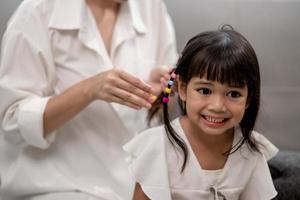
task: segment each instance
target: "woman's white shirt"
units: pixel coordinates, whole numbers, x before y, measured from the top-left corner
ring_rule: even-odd
[[[125,151],[130,154],[127,160],[129,164],[129,170],[134,178],[141,186],[146,195],[152,200],[157,200],[161,199],[170,200],[184,200],[199,199],[208,200],[221,199],[224,197],[229,200],[251,200],[255,199],[260,200],[272,199],[277,193],[274,187],[264,154],[253,152],[248,149],[247,145],[243,145],[237,152],[230,154],[223,169],[212,171],[202,169],[190,146],[186,137],[182,129],[178,118],[172,122],[174,129],[187,144],[189,155],[185,169],[181,174],[183,157],[180,151],[174,148],[167,138],[164,127],[161,126],[147,130],[136,136],[134,139],[124,146]],[[268,144],[263,147],[269,155],[273,156],[278,152],[277,148],[273,145],[264,137],[257,132],[253,132],[255,138],[257,136],[262,140],[258,141],[263,144]],[[236,144],[242,136],[239,128],[236,128],[233,144]]]
[[[4,149],[3,154],[9,152],[9,155],[1,155],[1,193],[16,196],[39,193],[66,191],[79,191],[108,199],[130,199],[133,191],[134,181],[130,178],[124,158],[122,147],[135,133],[146,127],[145,118],[146,110],[136,111],[123,106],[102,101],[96,101],[63,126],[52,133],[47,138],[43,138],[43,113],[48,100],[53,96],[59,94],[72,85],[80,81],[103,71],[118,67],[146,81],[150,70],[161,64],[173,64],[176,60],[175,37],[170,18],[161,0],[129,0],[121,5],[113,36],[111,52],[107,53],[93,17],[84,0],[24,0],[10,20],[2,42],[2,52],[0,72],[0,93],[1,97],[0,112],[1,125],[0,130]],[[14,158],[8,157],[15,154]]]

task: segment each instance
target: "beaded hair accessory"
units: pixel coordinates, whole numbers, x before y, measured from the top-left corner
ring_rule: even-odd
[[[169,81],[168,82],[167,86],[164,91],[162,102],[165,104],[167,104],[169,101],[169,94],[170,96],[172,89],[171,91],[171,87],[174,85],[174,81],[176,80],[177,75],[176,70],[174,70],[171,75],[171,77]]]

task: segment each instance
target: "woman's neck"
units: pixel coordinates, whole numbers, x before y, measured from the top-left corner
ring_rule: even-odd
[[[114,30],[117,19],[120,3],[117,2],[112,0],[87,0],[87,4],[91,11],[95,19],[97,26],[99,33],[100,31],[101,37],[106,48],[108,54],[110,55],[110,52],[113,35]]]
[[[88,0],[86,1],[88,6],[91,10],[96,20],[97,24],[100,24],[107,14],[112,13],[113,13],[117,14],[120,2],[119,4],[118,2],[111,0]]]

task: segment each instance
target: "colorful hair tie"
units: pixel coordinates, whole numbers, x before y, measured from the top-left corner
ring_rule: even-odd
[[[175,80],[177,76],[176,69],[171,73],[171,77],[169,81],[168,82],[168,86],[166,87],[164,91],[164,95],[162,101],[163,103],[167,104],[169,101],[169,94],[171,94],[171,90],[172,92],[171,88],[174,84],[174,80]]]

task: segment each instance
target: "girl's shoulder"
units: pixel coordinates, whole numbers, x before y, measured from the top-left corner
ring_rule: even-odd
[[[260,151],[264,156],[266,160],[270,160],[272,158],[278,153],[279,149],[268,139],[263,135],[256,131],[252,131],[252,137],[257,144]]]
[[[163,126],[153,127],[142,132],[133,138],[130,142],[126,144],[123,148],[127,154],[126,160],[128,165],[129,172],[135,181],[141,185],[145,194],[153,199],[162,199],[171,200],[169,188],[168,173],[166,154],[165,145],[165,131]]]
[[[166,161],[165,152],[165,131],[163,125],[151,128],[150,128],[136,135],[133,139],[123,146],[123,148],[126,153],[126,160],[129,166],[130,167],[138,165],[138,166],[143,166],[145,164],[148,166],[144,166],[150,171],[155,170],[149,163],[158,163]],[[144,170],[143,167],[141,169],[142,172]],[[138,171],[140,169],[134,169]]]
[[[125,144],[123,148],[126,152],[135,153],[133,152],[139,153],[145,151],[145,150],[150,151],[163,151],[166,145],[168,146],[169,142],[165,129],[164,125],[160,125],[145,130],[139,133],[130,141],[126,144]],[[173,128],[177,131],[179,130],[178,126],[180,126],[179,122],[179,118],[177,118],[171,121],[171,123]]]
[[[126,152],[131,153],[138,153],[142,152],[146,150],[149,150],[156,147],[157,145],[163,141],[164,129],[163,125],[151,128],[150,128],[137,134],[133,139],[123,146],[123,148]]]
[[[247,143],[244,143],[242,146],[240,151],[241,151],[249,156],[252,156],[257,157],[263,156],[267,161],[274,157],[278,152],[279,151],[277,147],[268,139],[265,136],[258,132],[254,130],[251,133],[250,139],[256,143],[259,150],[259,152],[256,152],[252,150],[251,149]],[[240,127],[239,126],[235,128],[235,133],[234,144],[237,144],[243,137],[242,132]]]

